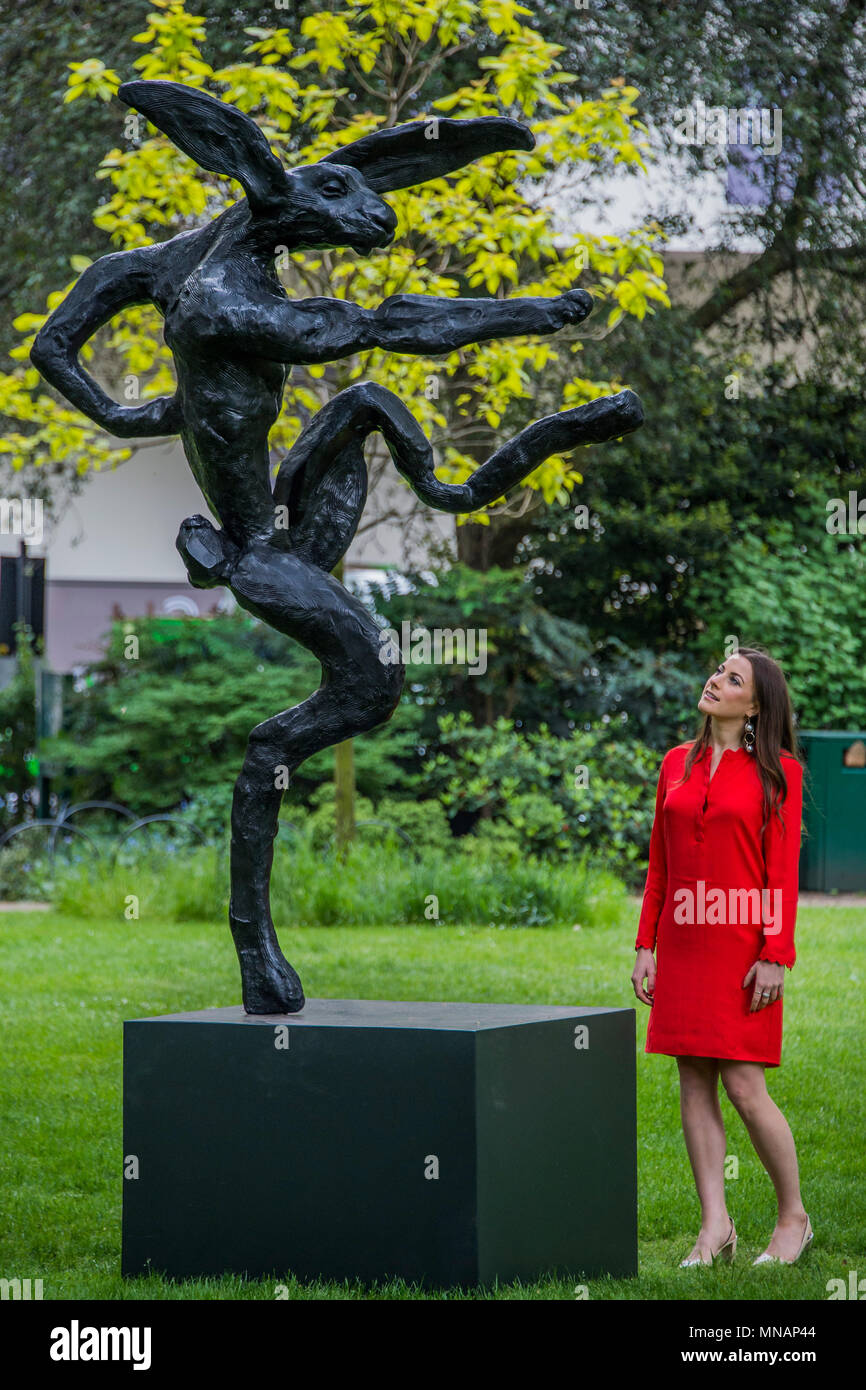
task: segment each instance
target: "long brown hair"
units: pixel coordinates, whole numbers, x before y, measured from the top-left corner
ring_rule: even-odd
[[[744,656],[752,666],[754,697],[759,707],[758,713],[750,716],[755,730],[754,758],[763,789],[763,834],[774,811],[784,831],[784,821],[779,809],[787,794],[787,780],[784,774],[780,754],[784,750],[802,762],[795,732],[792,704],[784,674],[779,664],[763,650],[752,647],[739,647],[732,655]],[[686,759],[681,783],[688,779],[693,763],[710,745],[712,715],[707,714]]]

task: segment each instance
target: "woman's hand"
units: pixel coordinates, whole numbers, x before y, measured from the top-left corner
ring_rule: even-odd
[[[649,948],[639,948],[636,953],[636,962],[631,978],[636,997],[646,1004],[652,1005],[655,986],[656,965],[653,953]]]
[[[747,988],[753,981],[753,991],[749,1012],[758,1011],[782,998],[784,990],[785,965],[759,960],[752,965],[743,982],[743,988]]]

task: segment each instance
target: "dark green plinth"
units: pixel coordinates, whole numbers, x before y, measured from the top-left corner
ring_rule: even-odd
[[[124,1172],[139,1172],[123,1181],[123,1274],[159,1271],[174,1277],[241,1275],[381,1279],[396,1276],[440,1286],[535,1278],[552,1269],[571,1278],[637,1274],[635,1014],[633,1009],[313,999],[298,1016],[250,1017],[239,1006],[124,1023]]]

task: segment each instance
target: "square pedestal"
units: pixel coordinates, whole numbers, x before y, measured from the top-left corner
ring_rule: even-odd
[[[475,1285],[558,1272],[567,1277],[637,1274],[636,1079],[634,1009],[313,999],[295,1016],[248,1016],[240,1006],[137,1020],[124,1023],[123,1274],[161,1272],[176,1278],[237,1274],[384,1280],[395,1276],[436,1286]]]

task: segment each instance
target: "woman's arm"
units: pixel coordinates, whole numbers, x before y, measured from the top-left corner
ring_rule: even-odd
[[[780,826],[775,811],[771,813],[770,821],[764,833],[762,845],[765,867],[765,887],[768,892],[768,912],[764,914],[764,942],[758,958],[792,967],[796,959],[794,936],[798,898],[802,816],[803,766],[796,758],[782,758],[782,766],[787,782],[787,795],[780,808],[784,819],[784,832]]]
[[[667,886],[667,872],[663,818],[663,808],[666,791],[666,754],[662,761],[658,780],[655,805],[655,812],[650,841],[649,862],[635,948],[645,947],[651,950],[655,948],[657,923],[665,898]]]

